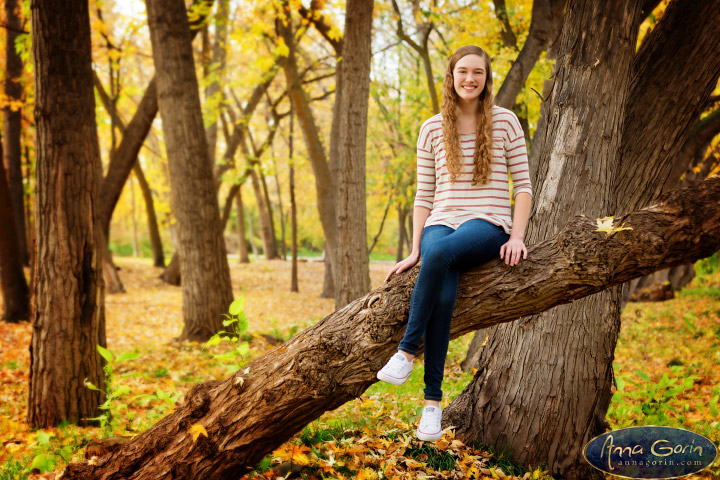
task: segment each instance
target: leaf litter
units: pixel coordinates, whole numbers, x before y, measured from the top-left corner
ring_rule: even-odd
[[[176,341],[182,329],[181,290],[158,280],[159,271],[147,259],[117,258],[127,293],[106,295],[108,349],[116,355],[133,352],[115,366],[114,379],[129,392],[115,408],[113,425],[105,429],[69,425],[34,431],[25,424],[29,362],[30,324],[0,324],[0,478],[54,478],[67,462],[84,459],[84,447],[90,440],[113,435],[135,436],[172,411],[175,401],[195,383],[228,377],[228,369],[215,358],[228,348],[222,344],[207,348],[200,343]],[[435,445],[419,441],[413,436],[422,402],[422,368],[418,368],[408,383],[414,394],[396,394],[380,383],[373,385],[365,394],[318,419],[263,459],[245,478],[369,479],[444,478],[493,479],[497,478],[552,479],[541,467],[520,469],[498,455],[463,443],[450,428]],[[692,429],[701,426],[702,433],[718,444],[720,428],[717,421],[718,377],[720,325],[718,295],[682,294],[678,299],[656,304],[630,304],[623,314],[623,324],[614,362],[616,376],[620,381],[607,416],[613,429],[643,423],[647,416],[642,406],[648,385],[665,377],[692,376],[692,383],[665,401],[670,407],[662,411],[669,425]],[[321,262],[302,262],[299,269],[301,293],[289,293],[290,262],[264,261],[250,264],[230,264],[235,296],[245,296],[244,312],[250,322],[245,335],[249,341],[248,362],[333,311],[333,300],[319,298],[325,271]],[[451,342],[446,371],[447,398],[454,398],[471,379],[473,374],[461,371],[459,364],[471,339],[469,335]],[[371,264],[372,285],[381,285],[389,265]],[[704,277],[700,290],[720,287],[720,275]],[[187,432],[195,438],[206,433],[199,423]],[[689,478],[712,478],[718,471],[710,470]],[[638,381],[636,370],[641,370],[650,381]],[[667,330],[670,334],[653,334]]]

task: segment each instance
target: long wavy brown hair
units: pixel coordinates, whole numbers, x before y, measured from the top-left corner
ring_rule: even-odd
[[[484,59],[486,66],[486,81],[484,89],[478,98],[476,138],[473,161],[473,185],[488,183],[490,177],[492,157],[492,109],[494,101],[492,90],[492,73],[490,59],[487,53],[480,47],[469,45],[459,48],[450,58],[444,79],[441,112],[442,116],[443,139],[446,155],[446,165],[451,177],[451,181],[455,182],[462,169],[462,157],[457,122],[457,118],[459,110],[459,97],[455,91],[453,73],[456,63],[466,55],[478,55]]]

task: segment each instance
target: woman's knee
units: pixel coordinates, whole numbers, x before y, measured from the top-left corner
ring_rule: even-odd
[[[435,267],[444,267],[448,265],[447,251],[436,244],[433,244],[428,246],[422,256],[422,261],[424,265]]]

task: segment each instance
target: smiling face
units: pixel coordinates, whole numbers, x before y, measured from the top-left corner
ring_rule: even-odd
[[[487,76],[487,66],[483,57],[473,54],[463,56],[458,60],[453,69],[453,81],[455,91],[459,97],[461,102],[467,102],[476,101],[485,88]]]

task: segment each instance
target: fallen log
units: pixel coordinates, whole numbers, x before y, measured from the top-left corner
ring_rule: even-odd
[[[267,454],[319,416],[361,395],[376,379],[375,374],[395,351],[407,322],[409,296],[420,268],[416,267],[330,315],[224,381],[213,381],[193,386],[173,413],[124,446],[90,463],[69,464],[60,479],[237,479]],[[497,260],[462,275],[451,331],[451,339],[480,328],[537,313],[661,269],[707,257],[720,248],[720,178],[713,178],[694,186],[671,192],[656,204],[621,217],[599,229],[595,218],[575,217],[556,236],[529,248],[528,259],[512,268]],[[200,423],[208,433],[193,440],[189,427]]]

